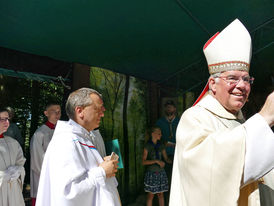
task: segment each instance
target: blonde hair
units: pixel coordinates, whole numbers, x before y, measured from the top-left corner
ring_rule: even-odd
[[[145,135],[145,143],[146,143],[150,140],[152,139],[152,135],[150,135],[158,129],[160,130],[162,129],[158,126],[154,126],[149,128],[148,128]]]

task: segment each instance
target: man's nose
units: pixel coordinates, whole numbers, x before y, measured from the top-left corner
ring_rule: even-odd
[[[236,87],[243,88],[245,88],[246,84],[242,78],[241,77],[238,83],[237,83]]]
[[[104,113],[105,109],[101,111],[101,117],[104,117]]]

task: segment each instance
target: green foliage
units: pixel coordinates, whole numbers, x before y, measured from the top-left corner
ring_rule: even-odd
[[[146,90],[146,82],[139,80],[135,78],[131,78],[132,83],[131,94],[129,101],[128,114],[129,127],[129,131],[130,153],[130,161],[132,164],[130,168],[130,173],[135,175],[130,181],[131,186],[131,192],[135,193],[143,188],[143,176],[144,168],[141,163],[142,163],[143,146],[145,131],[147,127],[146,120],[147,117],[146,112],[146,106],[145,101],[147,88]]]
[[[122,104],[124,92],[124,88],[125,76],[111,71],[95,67],[91,67],[90,83],[91,87],[95,89],[103,95],[103,99],[106,110],[105,115],[101,123],[100,128],[106,140],[109,140],[121,137],[122,130],[118,130],[115,127],[116,123],[118,128],[120,124],[122,119]]]
[[[105,107],[106,109],[105,115],[100,126],[100,131],[105,141],[115,138],[118,138],[120,143],[122,154],[124,156],[129,155],[129,188],[124,188],[125,184],[124,180],[125,174],[125,170],[119,170],[116,176],[119,182],[119,190],[122,198],[135,198],[139,190],[143,191],[143,179],[144,167],[142,166],[143,142],[145,130],[147,126],[147,110],[145,102],[147,95],[146,81],[142,81],[132,77],[130,79],[128,99],[127,117],[128,141],[129,145],[124,145],[123,122],[123,102],[125,90],[125,76],[120,74],[109,71],[99,68],[91,67],[90,83],[91,87],[102,93]],[[123,152],[125,146],[129,146],[129,154],[125,154]],[[125,197],[125,190],[129,196]]]
[[[108,141],[115,138],[119,139],[121,151],[123,157],[127,156],[129,160],[128,163],[129,169],[127,172],[126,168],[119,170],[116,176],[119,183],[119,191],[122,199],[134,199],[141,192],[143,192],[143,186],[144,168],[142,165],[142,159],[145,135],[148,124],[148,111],[147,104],[148,100],[147,81],[143,81],[134,77],[130,77],[129,89],[127,103],[127,109],[126,124],[124,124],[125,118],[123,115],[123,105],[125,90],[125,83],[126,79],[125,75],[120,74],[96,67],[91,67],[90,76],[90,83],[91,87],[102,93],[105,107],[106,109],[105,115],[100,126],[100,131],[105,141]],[[192,105],[194,96],[192,93],[187,93],[183,95],[175,90],[167,94],[170,94],[176,95],[178,112],[180,114],[188,107]],[[127,127],[127,137],[124,136],[124,130],[123,125]],[[129,182],[125,182],[126,176],[129,176]],[[126,141],[129,145],[124,145]],[[124,151],[129,151],[126,155]],[[158,102],[157,98],[154,102]],[[128,150],[124,149],[128,146]],[[127,164],[125,161],[123,165]]]
[[[1,103],[0,103],[2,107],[9,106],[15,109],[15,116],[13,121],[17,123],[18,127],[21,129],[22,135],[25,139],[25,150],[28,150],[30,138],[33,133],[39,125],[40,126],[44,121],[44,117],[43,112],[46,104],[48,100],[53,99],[61,103],[63,99],[63,93],[64,91],[62,86],[57,84],[46,82],[39,82],[31,80],[11,77],[0,75],[0,89]],[[33,129],[33,131],[31,131],[32,124],[36,125]]]

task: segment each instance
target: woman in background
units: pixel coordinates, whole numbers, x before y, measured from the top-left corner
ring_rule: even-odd
[[[14,139],[10,137],[2,134],[6,132],[9,126],[9,115],[7,109],[0,109],[0,206],[23,206],[25,205],[22,193],[25,174],[25,171],[23,166],[26,160],[23,155],[22,149],[19,143]]]
[[[152,127],[149,133],[149,139],[146,143],[144,148],[143,157],[143,162],[142,160],[143,165],[146,165],[146,171],[144,180],[145,192],[148,192],[146,204],[148,206],[152,206],[153,199],[155,194],[157,194],[160,206],[164,206],[164,197],[163,192],[168,191],[168,179],[166,173],[164,169],[166,163],[161,159],[164,159],[168,163],[173,163],[168,159],[165,147],[160,141],[162,135],[160,127]]]

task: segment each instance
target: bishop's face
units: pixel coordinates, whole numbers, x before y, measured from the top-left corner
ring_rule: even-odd
[[[1,112],[0,115],[0,134],[1,134],[7,131],[8,128],[10,124],[9,123],[9,116],[8,112]]]
[[[226,71],[228,72],[224,72],[216,79],[211,78],[210,81],[211,88],[213,95],[222,105],[225,109],[234,114],[238,114],[236,113],[243,107],[247,100],[250,93],[251,88],[250,83],[247,82],[242,79],[249,77],[249,76],[248,72],[244,71]],[[229,78],[239,79],[238,80],[238,82],[233,84],[229,83]]]

